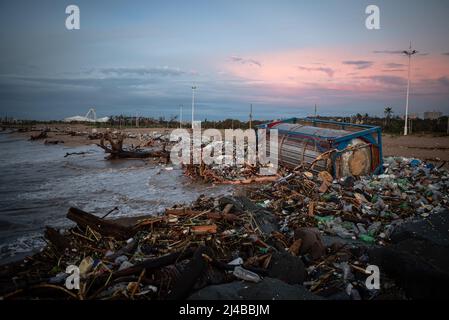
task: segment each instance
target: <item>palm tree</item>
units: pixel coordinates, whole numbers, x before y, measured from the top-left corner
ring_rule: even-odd
[[[393,113],[393,111],[391,107],[385,107],[384,111],[385,117],[385,126],[389,126],[391,117]]]

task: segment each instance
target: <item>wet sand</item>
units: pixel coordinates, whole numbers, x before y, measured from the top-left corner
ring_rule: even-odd
[[[449,161],[449,136],[436,137],[429,135],[421,135],[417,134],[408,136],[392,135],[383,135],[383,150],[384,156],[396,156],[411,157],[426,160],[434,160]],[[94,144],[100,142],[97,140],[92,140],[88,139],[87,135],[81,136],[72,136],[66,133],[70,130],[87,134],[92,132],[93,127],[80,124],[73,125],[71,124],[59,124],[48,126],[53,130],[48,135],[48,140],[60,140],[64,141],[64,145],[68,147],[76,147]],[[169,132],[171,129],[159,128],[123,128],[122,132],[133,134],[150,134],[154,132]],[[26,138],[46,127],[45,125],[34,126],[35,132],[31,132],[13,133]],[[136,138],[127,138],[125,141],[126,144],[136,146],[143,142]],[[106,128],[98,128],[97,131],[102,132],[106,131]],[[44,139],[39,141],[43,143]]]
[[[399,156],[413,158],[417,158],[423,160],[430,160],[434,161],[438,159],[442,161],[449,161],[449,136],[435,137],[428,135],[393,136],[389,135],[385,135],[383,138],[383,150],[384,156]]]
[[[87,135],[92,133],[94,129],[98,132],[104,132],[108,130],[108,128],[94,128],[90,126],[79,124],[72,125],[70,124],[60,124],[49,126],[41,125],[33,127],[32,131],[24,132],[15,132],[12,134],[27,139],[29,139],[31,135],[35,134],[46,128],[50,128],[51,131],[47,133],[48,137],[49,138],[35,141],[43,143],[46,140],[59,140],[64,142],[63,144],[68,147],[76,147],[90,145],[99,143],[98,139],[90,140]],[[162,133],[171,131],[169,129],[161,128],[123,128],[120,130],[117,128],[112,128],[111,131],[120,131],[126,133],[138,135],[151,134],[155,132]],[[143,142],[136,138],[127,138],[124,144],[138,146]],[[83,134],[81,135],[69,135],[70,130],[71,131]]]

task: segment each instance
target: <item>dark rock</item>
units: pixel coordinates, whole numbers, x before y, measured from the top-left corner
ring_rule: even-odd
[[[323,234],[322,237],[323,242],[325,246],[333,251],[343,246],[348,248],[357,247],[364,247],[368,248],[373,247],[378,247],[378,245],[374,244],[367,243],[361,240],[357,239],[346,238],[342,238],[338,236],[333,235],[329,235]]]
[[[400,242],[389,247],[373,249],[369,251],[370,263],[378,265],[380,269],[381,274],[384,272],[403,288],[408,298],[415,299],[448,298],[449,294],[448,288],[449,286],[449,248],[436,245],[428,241],[415,239],[409,239]]]
[[[386,273],[402,287],[409,298],[419,299],[440,298],[449,298],[449,292],[447,289],[449,286],[449,233],[448,210],[431,215],[428,219],[422,220],[412,221],[404,223],[397,228],[391,237],[394,244],[388,247],[373,249],[369,251],[370,263],[376,264],[380,267],[380,271]]]
[[[348,176],[345,178],[343,178],[343,180],[341,184],[343,185],[343,187],[350,189],[348,188],[353,188],[355,180],[356,179],[352,176]]]
[[[243,213],[245,210],[244,205],[237,199],[235,199],[240,197],[223,196],[225,197],[221,197],[218,201],[221,209],[225,209],[223,208],[228,204],[232,204],[233,206],[233,211],[237,213]],[[241,198],[245,197],[242,194]]]
[[[314,228],[300,228],[294,231],[294,235],[295,239],[301,239],[302,241],[300,252],[301,255],[309,254],[312,259],[314,260],[318,259],[323,256],[326,252],[326,248],[324,244],[320,233],[318,229]]]
[[[224,197],[219,200],[219,205],[223,206],[229,203],[233,203],[233,209],[236,213],[241,212],[249,212],[253,214],[259,228],[262,233],[268,236],[273,232],[278,230],[278,224],[275,215],[270,211],[256,204],[246,197],[244,196],[236,196],[234,197]]]
[[[306,276],[305,266],[300,257],[293,256],[290,253],[284,252],[273,254],[268,270],[268,277],[279,279],[287,283],[292,284],[302,284]]]
[[[344,291],[340,291],[327,297],[328,300],[347,301],[351,300],[350,296]]]
[[[228,281],[231,277],[226,274],[223,270],[220,270],[211,266],[209,266],[205,272],[199,278],[192,289],[197,290],[206,287],[206,286],[220,284]]]
[[[225,284],[209,286],[200,290],[193,294],[187,299],[192,300],[321,300],[322,298],[313,294],[301,285],[290,285],[278,279],[264,278],[260,283],[250,283],[241,281],[237,281]]]
[[[395,230],[391,236],[391,240],[396,243],[406,239],[412,238],[417,239],[426,240],[438,245],[449,247],[449,210],[445,210],[431,215],[426,219],[420,219],[401,224]]]
[[[200,276],[204,274],[207,269],[208,265],[204,259],[202,255],[207,254],[211,255],[211,249],[206,247],[200,247],[196,249],[194,254],[192,258],[187,264],[179,277],[174,284],[173,288],[167,298],[169,300],[178,300],[187,298],[190,291],[194,286],[196,281]]]

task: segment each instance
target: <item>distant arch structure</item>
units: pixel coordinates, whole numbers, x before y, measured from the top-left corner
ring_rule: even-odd
[[[68,117],[64,119],[64,122],[99,122],[103,123],[109,121],[109,117],[107,117],[97,118],[96,112],[94,108],[90,108],[86,114],[85,116],[76,116]]]
[[[85,118],[92,122],[96,122],[97,118],[95,109],[94,108],[90,108],[88,112],[86,113]]]

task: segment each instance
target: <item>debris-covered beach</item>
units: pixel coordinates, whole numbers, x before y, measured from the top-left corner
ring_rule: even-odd
[[[131,199],[119,198],[106,206],[75,202],[69,207],[61,209],[60,219],[68,222],[45,227],[42,248],[36,253],[0,267],[1,295],[3,299],[139,299],[147,300],[186,299],[302,299],[358,300],[437,298],[447,296],[449,243],[448,198],[449,174],[443,161],[427,161],[415,158],[385,156],[381,175],[335,178],[326,171],[317,171],[301,165],[293,169],[282,168],[275,176],[259,177],[254,166],[221,167],[193,166],[174,168],[167,161],[165,152],[170,145],[164,132],[142,134],[117,132],[107,138],[97,130],[88,132],[72,130],[68,132],[49,130],[48,136],[29,143],[49,148],[62,148],[44,143],[45,139],[71,140],[65,137],[79,137],[78,147],[70,152],[58,151],[57,155],[81,163],[90,157],[81,145],[91,143],[97,152],[91,161],[102,164],[104,170],[113,172],[103,178],[114,182],[113,176],[119,174],[124,187],[149,170],[155,173],[142,179],[161,185],[159,193],[156,185],[152,192],[161,199],[160,203],[144,202],[137,209],[120,214],[122,200],[131,208],[135,189],[128,190]],[[122,138],[124,150],[140,153],[152,151],[143,159],[111,159],[113,145]],[[368,266],[377,265],[381,271],[381,288],[367,288]],[[76,266],[79,270],[79,291],[67,289],[67,266]],[[139,169],[133,173],[123,162],[137,161]],[[44,130],[13,135],[37,136]],[[111,167],[111,163],[123,168],[123,172]],[[139,198],[146,198],[149,192],[141,192]]]

